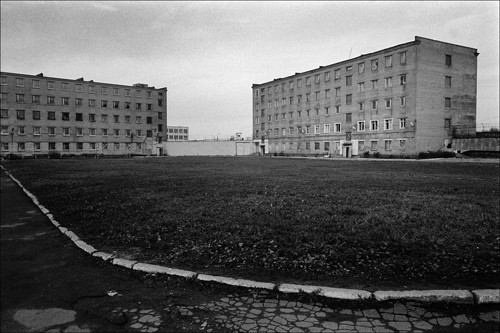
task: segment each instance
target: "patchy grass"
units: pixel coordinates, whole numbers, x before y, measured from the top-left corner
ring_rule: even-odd
[[[52,212],[58,221],[97,248],[119,249],[155,263],[204,272],[269,281],[301,282],[344,287],[382,288],[401,287],[498,287],[499,257],[499,164],[446,163],[415,161],[359,161],[264,158],[180,157],[159,159],[85,160],[39,160],[7,161],[3,164]]]

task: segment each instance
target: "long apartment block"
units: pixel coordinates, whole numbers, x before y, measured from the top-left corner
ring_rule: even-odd
[[[1,103],[1,129],[0,142],[2,155],[12,154],[27,155],[48,154],[53,152],[78,155],[89,154],[121,155],[126,154],[158,154],[157,145],[167,139],[167,88],[156,89],[145,84],[124,85],[87,81],[82,78],[76,80],[25,74],[0,72]]]
[[[416,36],[415,40],[341,62],[259,84],[253,84],[253,136],[255,149],[263,154],[276,153],[307,155],[340,155],[346,157],[361,155],[367,152],[389,155],[414,155],[420,152],[437,151],[446,147],[455,135],[475,133],[476,120],[477,66],[477,49],[452,44]]]

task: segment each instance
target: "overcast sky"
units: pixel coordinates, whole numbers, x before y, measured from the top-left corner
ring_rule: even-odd
[[[139,83],[168,88],[168,125],[190,126],[190,139],[210,139],[217,136],[226,138],[240,131],[245,137],[252,135],[252,84],[265,82],[341,61],[353,57],[414,40],[415,35],[479,49],[477,123],[499,124],[499,2],[278,2],[58,2],[11,2],[1,1],[1,70],[29,74],[43,73],[47,76],[90,80],[128,85]]]

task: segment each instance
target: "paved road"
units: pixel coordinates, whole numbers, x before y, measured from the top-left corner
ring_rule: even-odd
[[[350,302],[246,289],[142,273],[111,265],[80,250],[65,236],[61,234],[18,187],[1,171],[1,332],[160,332],[164,331],[177,332],[187,331],[216,332],[395,332],[405,331],[422,332],[428,331],[447,332],[499,332],[499,305],[480,306],[436,304],[425,304],[414,302]]]

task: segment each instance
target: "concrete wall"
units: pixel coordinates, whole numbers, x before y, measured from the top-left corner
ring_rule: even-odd
[[[185,142],[163,142],[164,151],[163,154],[170,156],[240,156],[251,155],[253,152],[252,142],[248,141],[189,141]]]
[[[465,151],[468,150],[493,151],[500,151],[500,138],[469,138],[465,139],[452,139],[452,149],[455,150]]]

